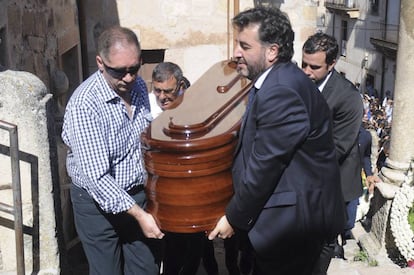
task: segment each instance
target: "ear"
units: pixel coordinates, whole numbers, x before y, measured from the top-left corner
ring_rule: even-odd
[[[178,85],[180,88],[181,89],[186,89],[186,88],[185,84],[183,80],[180,80],[178,84]]]
[[[104,71],[104,67],[102,58],[98,55],[97,54],[96,59],[97,65],[99,70],[102,72]]]
[[[276,44],[272,44],[268,47],[267,52],[267,58],[270,63],[274,63],[276,60],[278,56],[279,50],[279,46]]]
[[[185,89],[189,88],[191,84],[189,80],[184,76],[183,76],[179,83],[180,86],[184,89]]]
[[[331,71],[334,67],[336,63],[336,59],[335,58],[329,66],[328,64],[328,71]]]

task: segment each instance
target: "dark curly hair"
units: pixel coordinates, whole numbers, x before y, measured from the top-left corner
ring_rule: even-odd
[[[317,52],[325,52],[326,56],[325,63],[330,66],[336,59],[338,55],[339,47],[335,37],[329,35],[321,32],[318,32],[309,37],[305,42],[303,46],[303,52],[307,54],[313,54]]]
[[[242,12],[235,16],[232,21],[233,26],[239,31],[241,31],[246,27],[252,24],[258,24],[259,28],[258,32],[260,41],[264,44],[277,44],[279,48],[278,60],[283,62],[290,61],[293,55],[294,51],[293,47],[294,35],[288,16],[277,8],[256,7]]]

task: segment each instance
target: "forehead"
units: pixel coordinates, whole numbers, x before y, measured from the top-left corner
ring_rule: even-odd
[[[239,42],[254,43],[260,43],[258,33],[259,29],[259,25],[257,24],[249,24],[242,29],[237,31],[237,37],[239,41]]]
[[[125,67],[136,65],[139,61],[140,57],[140,53],[137,47],[133,44],[119,43],[117,43],[111,47],[109,51],[108,57],[110,60],[112,65],[113,64],[123,66],[127,66]]]
[[[176,84],[176,78],[175,80],[174,76],[170,76],[166,81],[159,82],[154,80],[153,82],[153,86],[157,88],[169,88],[167,87],[175,88]]]
[[[319,52],[311,53],[313,54],[303,53],[302,58],[302,60],[311,65],[321,65],[325,64],[326,54],[326,53],[322,51],[317,51]]]

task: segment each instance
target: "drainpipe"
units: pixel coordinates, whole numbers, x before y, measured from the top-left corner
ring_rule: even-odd
[[[230,41],[233,40],[233,50],[235,47],[235,43],[234,39],[232,39],[231,31],[232,27],[230,15],[230,0],[228,0],[227,3],[227,22],[228,20],[227,29],[227,58],[229,61],[231,57],[230,56],[232,55],[230,47]],[[239,0],[234,0],[233,3],[233,16],[236,16],[239,12]]]
[[[384,54],[382,54],[381,62],[382,62],[381,82],[380,87],[380,101],[381,103],[384,97],[384,88],[385,68],[386,58]],[[387,38],[387,31],[388,13],[388,0],[386,0],[385,7],[385,16],[384,20],[385,22],[384,27],[385,29],[383,35],[383,39],[386,40]]]

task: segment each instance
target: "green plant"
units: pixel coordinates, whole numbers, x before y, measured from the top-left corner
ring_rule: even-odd
[[[414,232],[414,205],[410,208],[408,218],[409,225],[410,223],[411,230],[413,230]]]
[[[353,260],[356,261],[366,262],[369,266],[378,266],[378,262],[374,259],[370,258],[368,254],[365,250],[361,250],[354,256]]]

